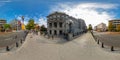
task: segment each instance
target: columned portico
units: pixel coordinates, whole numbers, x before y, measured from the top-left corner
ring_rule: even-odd
[[[49,27],[50,30],[48,32],[50,35],[54,35],[59,36],[63,34],[64,27],[63,26],[63,22],[50,22],[48,23]]]
[[[86,25],[84,21],[85,20],[79,19],[77,19],[68,15],[64,13],[59,12],[55,12],[53,13],[48,16],[47,15],[48,23],[48,34],[51,36],[60,36],[64,35],[69,36],[69,34],[71,34],[70,36],[72,36],[72,33],[74,35],[79,35],[77,34],[82,32],[82,30],[85,31],[86,27]]]

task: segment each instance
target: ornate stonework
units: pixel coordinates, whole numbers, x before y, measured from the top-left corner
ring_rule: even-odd
[[[84,20],[80,19],[77,19],[66,14],[61,12],[55,12],[47,16],[47,26],[48,30],[47,28],[48,36],[56,36],[58,37],[62,36],[66,37],[70,34],[74,35],[73,36],[73,37],[82,33],[83,32],[85,32],[87,28],[85,23]]]

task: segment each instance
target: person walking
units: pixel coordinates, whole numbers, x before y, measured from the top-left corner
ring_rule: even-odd
[[[52,39],[53,41],[54,37],[52,34]]]

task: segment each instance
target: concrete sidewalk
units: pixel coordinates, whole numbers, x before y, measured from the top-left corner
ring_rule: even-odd
[[[96,44],[93,38],[90,33],[85,33],[87,34],[83,34],[82,36],[75,39],[71,41],[64,43],[60,44],[56,43],[51,43],[51,41],[49,41],[46,39],[42,37],[34,35],[34,37],[32,38],[30,38],[31,34],[28,34],[26,41],[19,49],[13,52],[4,53],[0,53],[0,60],[120,60],[120,56],[119,52],[117,55],[117,53],[107,52],[105,51]]]

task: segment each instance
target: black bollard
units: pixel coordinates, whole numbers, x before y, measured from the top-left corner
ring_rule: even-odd
[[[6,49],[6,51],[10,51],[9,46],[7,46]]]
[[[16,47],[18,47],[18,43],[16,41]]]
[[[99,44],[99,40],[97,40],[97,44]]]
[[[104,44],[103,42],[101,47],[104,48]]]
[[[111,51],[114,51],[114,47],[112,45],[111,47]]]

